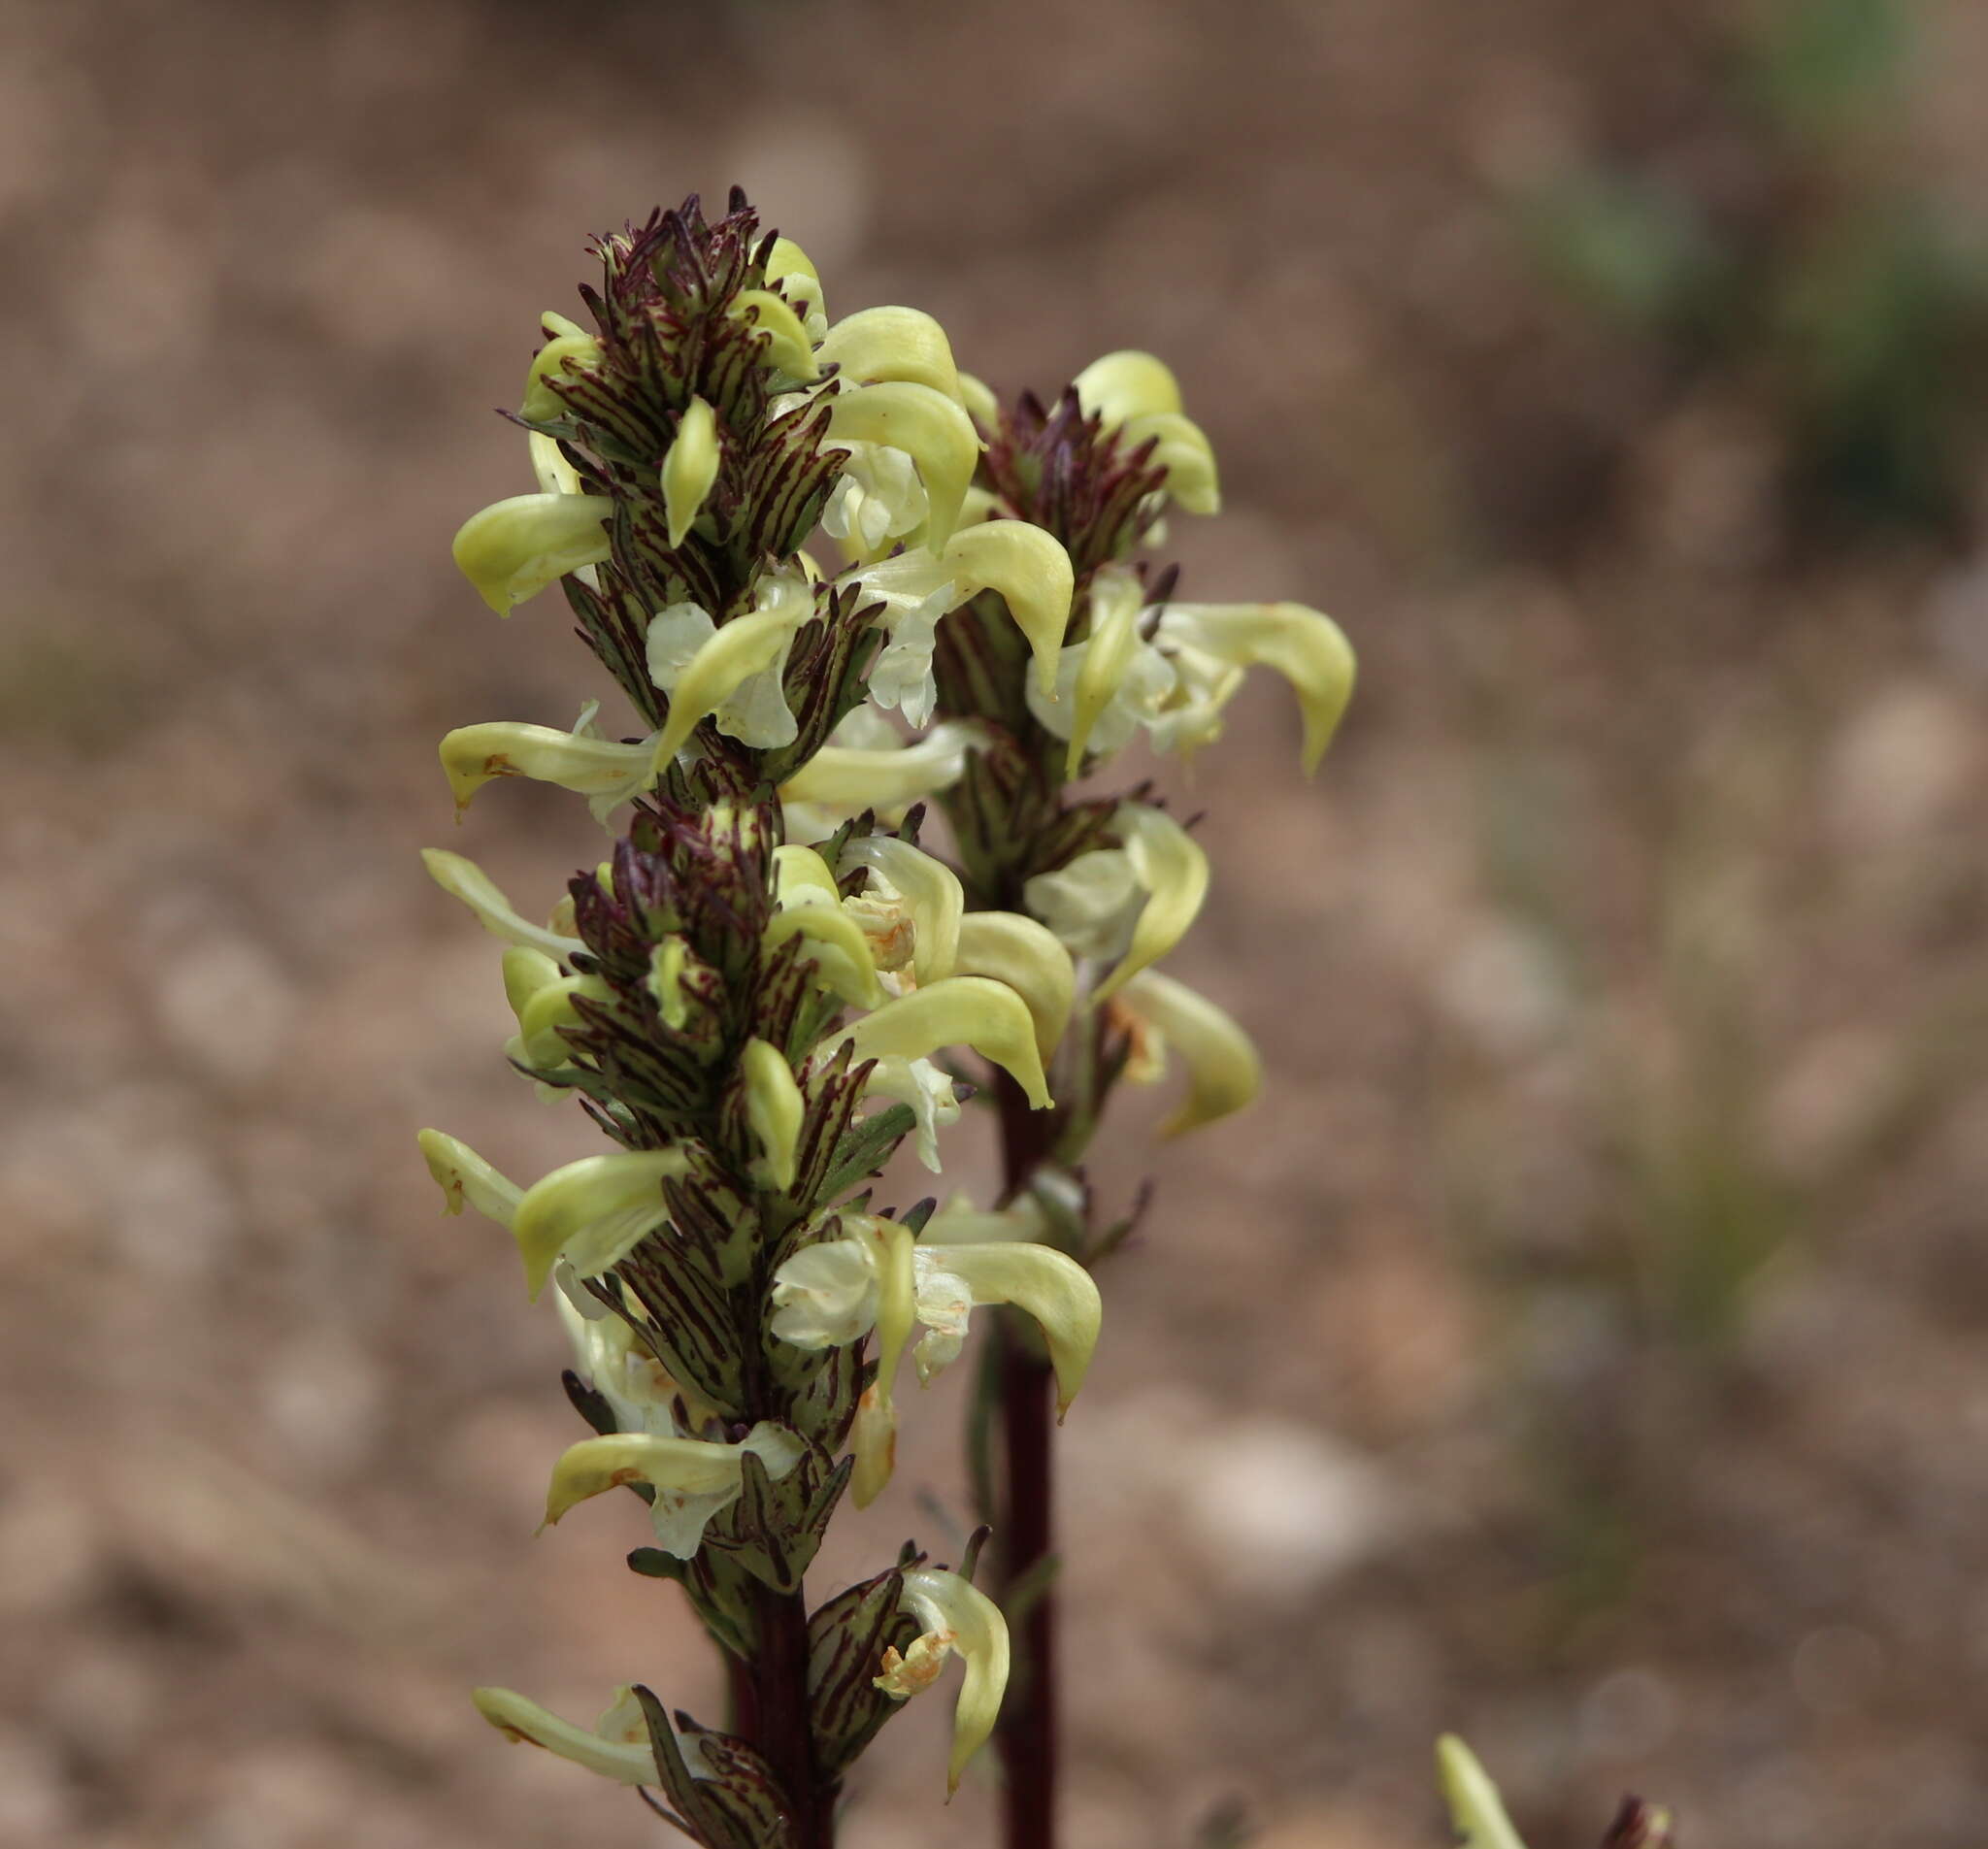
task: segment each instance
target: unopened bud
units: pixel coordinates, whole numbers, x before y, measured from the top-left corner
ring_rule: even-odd
[[[565,400],[547,382],[572,373],[597,369],[602,359],[602,342],[563,316],[547,312],[541,320],[548,339],[532,362],[519,415],[528,422],[553,422],[565,416],[569,411]]]
[[[679,417],[676,436],[663,462],[660,473],[671,547],[680,546],[716,479],[719,462],[719,446],[715,415],[710,404],[695,395]]]
[[[805,1101],[792,1071],[780,1049],[756,1037],[746,1043],[741,1059],[747,1122],[760,1143],[769,1174],[779,1191],[791,1190],[795,1177],[796,1153],[806,1109]]]

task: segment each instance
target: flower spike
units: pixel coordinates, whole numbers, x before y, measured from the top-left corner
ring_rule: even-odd
[[[1215,739],[1251,668],[1270,666],[1294,687],[1314,763],[1351,689],[1351,651],[1325,617],[1293,605],[1177,605],[1177,571],[1146,556],[1168,506],[1212,512],[1221,494],[1213,452],[1168,368],[1148,353],[1106,353],[1064,391],[1004,402],[958,366],[944,328],[913,308],[873,307],[831,324],[815,265],[734,191],[720,212],[691,199],[593,240],[602,272],[580,322],[544,315],[518,415],[537,490],[485,507],[455,534],[457,566],[500,614],[558,581],[581,640],[634,715],[608,733],[590,703],[569,730],[507,721],[458,726],[440,747],[458,816],[487,781],[520,776],[581,795],[613,842],[583,851],[549,914],[523,915],[473,861],[431,850],[427,870],[501,941],[504,997],[517,1024],[501,1052],[541,1100],[577,1105],[606,1140],[523,1188],[451,1136],[421,1131],[421,1152],[450,1214],[472,1207],[511,1232],[533,1299],[548,1294],[571,1349],[565,1390],[590,1434],[550,1463],[543,1527],[613,1489],[635,1491],[654,1536],[627,1564],[683,1586],[692,1613],[754,1694],[718,1732],[628,1686],[589,1730],[503,1688],[475,1696],[492,1726],[643,1795],[696,1840],[732,1847],[831,1833],[835,1794],[893,1708],[964,1659],[947,1757],[947,1796],[994,1728],[1011,1667],[1002,1601],[1043,1584],[1054,1538],[1022,1522],[977,1591],[977,1537],[955,1572],[915,1548],[823,1600],[815,1563],[844,1493],[868,1505],[892,1479],[908,1363],[921,1388],[965,1356],[975,1310],[1026,1319],[1061,1422],[1092,1367],[1103,1313],[1089,1265],[1124,1242],[1144,1205],[1110,1217],[1085,1166],[1115,1088],[1184,1071],[1168,1136],[1240,1109],[1263,1085],[1255,1049],[1222,1009],[1158,972],[1205,903],[1209,857],[1144,787],[1100,799],[1070,787],[1137,741],[1184,760]],[[910,1155],[938,1174],[973,1090],[990,1077],[1008,1186],[986,1212],[947,1178],[902,1220],[869,1212],[875,1184]],[[1049,1394],[996,1395],[1008,1493],[977,1471],[976,1492],[1013,1510],[1040,1504]]]

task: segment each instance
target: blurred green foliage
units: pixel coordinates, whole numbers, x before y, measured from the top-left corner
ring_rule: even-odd
[[[1792,0],[1773,16],[1746,61],[1743,75],[1758,96],[1760,107],[1780,124],[1826,132],[1890,99],[1905,69],[1911,35],[1897,0]]]
[[[1896,131],[1911,108],[1912,31],[1898,0],[1785,0],[1759,30],[1736,42],[1719,101],[1755,169],[1749,207],[1739,211],[1651,160],[1647,165],[1598,163],[1542,183],[1522,203],[1522,227],[1541,271],[1565,292],[1654,347],[1683,380],[1716,377],[1767,402],[1783,444],[1788,487],[1798,512],[1943,528],[1959,520],[1968,446],[1979,430],[1988,327],[1988,270],[1975,228],[1944,221],[1898,153]]]
[[[1524,215],[1537,261],[1556,283],[1591,307],[1639,327],[1657,330],[1679,325],[1715,292],[1719,253],[1716,241],[1690,200],[1646,177],[1592,168],[1556,179],[1525,202]]]

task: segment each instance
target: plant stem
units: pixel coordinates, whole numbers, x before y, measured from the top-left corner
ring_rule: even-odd
[[[792,1849],[833,1849],[836,1785],[819,1779],[814,1763],[808,1697],[809,1639],[807,1607],[801,1591],[782,1594],[763,1585],[757,1588],[755,1646],[744,1694],[749,1703],[747,1735],[767,1762],[792,1804]]]
[[[789,1802],[790,1849],[833,1849],[838,1780],[823,1780],[816,1766],[809,1688],[810,1655],[809,1613],[803,1587],[785,1593],[756,1580],[752,1585],[751,1655],[733,1676],[732,1691],[746,1736],[761,1754]],[[739,1340],[748,1360],[748,1405],[758,1417],[777,1419],[792,1417],[771,1376],[754,1307],[766,1300],[772,1279],[761,1275],[753,1287],[734,1297],[740,1318]],[[779,1202],[759,1195],[759,1220],[776,1240],[791,1219]]]
[[[1059,1734],[1055,1600],[1048,1573],[1053,1547],[1053,1373],[1014,1311],[1005,1311],[998,1324],[995,1374],[1003,1473],[1001,1507],[982,1514],[996,1528],[1001,1602],[1017,1587],[1025,1588],[1030,1602],[1013,1636],[1016,1669],[998,1723],[997,1741],[1003,1763],[1006,1849],[1055,1849]],[[1058,1112],[1032,1112],[1018,1086],[1005,1072],[998,1074],[1005,1204],[1019,1194],[1054,1145]]]
[[[1007,1849],[1053,1849],[1055,1838],[1055,1792],[1059,1744],[1054,1591],[1047,1581],[1045,1563],[1053,1550],[1052,1433],[1053,1377],[1045,1361],[1028,1351],[1020,1327],[1011,1313],[1001,1320],[1000,1412],[1005,1440],[1006,1516],[1001,1556],[1003,1591],[1025,1584],[1030,1602],[1014,1635],[1020,1674],[1002,1709],[998,1737],[1006,1774],[1004,1800]]]

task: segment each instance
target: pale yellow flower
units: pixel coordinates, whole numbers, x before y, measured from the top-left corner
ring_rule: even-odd
[[[631,1687],[625,1685],[591,1730],[579,1728],[511,1690],[487,1687],[475,1689],[472,1700],[483,1718],[514,1741],[538,1746],[601,1776],[628,1786],[661,1784],[644,1715]]]
[[[797,1466],[805,1450],[800,1440],[782,1426],[761,1421],[740,1442],[727,1443],[641,1433],[621,1433],[584,1439],[569,1447],[555,1466],[547,1500],[545,1526],[554,1525],[579,1502],[639,1481],[656,1491],[649,1517],[660,1549],[685,1560],[697,1554],[708,1523],[743,1493],[743,1456],[757,1455],[772,1480],[781,1480]]]
[[[965,1666],[948,1762],[948,1799],[957,1789],[964,1766],[993,1733],[1010,1671],[1010,1643],[1006,1622],[997,1605],[962,1576],[943,1568],[913,1568],[904,1572],[902,1599],[925,1629],[904,1654],[886,1648],[875,1685],[893,1698],[906,1699],[933,1685],[950,1654],[959,1654]]]

